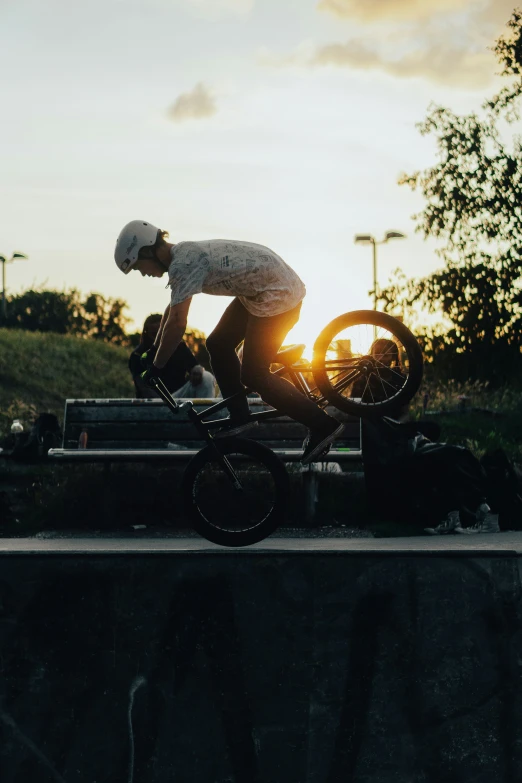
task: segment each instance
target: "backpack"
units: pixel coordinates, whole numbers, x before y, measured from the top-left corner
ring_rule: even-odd
[[[37,460],[46,458],[48,450],[61,445],[62,438],[62,434],[57,417],[53,414],[47,413],[41,413],[36,419],[28,433],[21,433],[21,436],[14,443],[9,455],[14,459],[21,460]]]
[[[485,454],[480,461],[486,475],[486,492],[487,502],[493,513],[499,513],[499,525],[502,530],[522,530],[522,501],[520,480],[514,467],[502,449],[496,449]]]

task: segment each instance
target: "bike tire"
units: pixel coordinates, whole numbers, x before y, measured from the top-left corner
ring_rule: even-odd
[[[370,310],[362,310],[345,313],[339,316],[326,325],[317,338],[313,350],[312,370],[315,382],[327,401],[341,411],[359,416],[373,417],[391,414],[400,407],[408,403],[419,389],[423,374],[423,361],[422,352],[414,335],[403,323],[388,314]],[[401,353],[406,356],[408,364],[408,373],[397,389],[385,399],[364,402],[349,397],[349,387],[344,395],[335,388],[340,376],[341,360],[334,362],[328,357],[337,336],[346,333],[352,327],[356,329],[360,327],[371,327],[367,334],[379,337],[379,329],[390,340],[399,345]],[[360,365],[367,367],[372,358],[369,354],[370,347],[369,343],[364,356],[364,348],[359,359]],[[355,359],[352,358],[350,371],[354,371]],[[353,351],[350,342],[349,352]]]
[[[229,459],[243,482],[243,490],[234,489],[232,481],[225,473],[217,458],[213,447],[208,446],[201,450],[188,464],[182,480],[182,492],[185,511],[196,532],[211,542],[224,546],[235,547],[247,546],[259,542],[271,534],[285,517],[288,497],[289,479],[284,463],[269,448],[255,441],[243,438],[225,438],[219,442],[219,451]]]

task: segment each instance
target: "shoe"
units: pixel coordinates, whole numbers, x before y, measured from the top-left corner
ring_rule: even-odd
[[[459,511],[450,511],[445,520],[435,527],[428,527],[423,530],[430,535],[440,535],[458,532],[463,532],[461,525]]]
[[[491,513],[491,509],[486,503],[482,503],[479,507],[476,513],[476,523],[470,526],[462,528],[456,532],[467,534],[494,533],[499,533],[500,529],[498,521],[498,514]]]
[[[301,457],[301,463],[306,464],[323,457],[329,451],[331,444],[344,430],[344,424],[340,424],[334,419],[331,424],[329,421],[323,430],[310,432],[303,444],[303,453]]]
[[[222,427],[223,428],[218,429],[214,436],[216,438],[230,437],[258,425],[258,421],[252,417],[252,413],[246,416],[238,417],[231,417],[227,420],[229,424]]]

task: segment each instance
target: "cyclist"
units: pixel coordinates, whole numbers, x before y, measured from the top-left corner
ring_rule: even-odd
[[[345,426],[327,414],[286,380],[270,372],[270,366],[286,335],[297,322],[306,289],[299,277],[275,252],[259,244],[229,240],[184,241],[174,244],[167,242],[168,233],[145,221],[135,220],[125,225],[118,237],[115,249],[115,260],[118,268],[126,274],[133,270],[141,272],[142,276],[161,277],[167,272],[171,291],[170,303],[164,313],[156,339],[149,369],[142,375],[145,381],[156,375],[161,376],[161,371],[181,341],[186,328],[192,296],[201,293],[234,297],[206,342],[213,371],[223,397],[234,395],[246,386],[258,392],[266,403],[308,427],[310,432],[303,445],[302,463],[312,462],[324,454]],[[230,425],[225,434],[232,435],[258,423],[251,419],[247,398],[240,395],[229,403]],[[237,347],[244,340],[243,355],[241,363],[236,352]]]

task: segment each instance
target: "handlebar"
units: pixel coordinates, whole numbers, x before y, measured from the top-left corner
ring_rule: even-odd
[[[165,402],[173,412],[177,414],[185,408],[193,408],[193,403],[189,400],[179,404],[176,399],[172,395],[164,383],[160,378],[151,377],[149,380],[150,385],[157,391]]]

